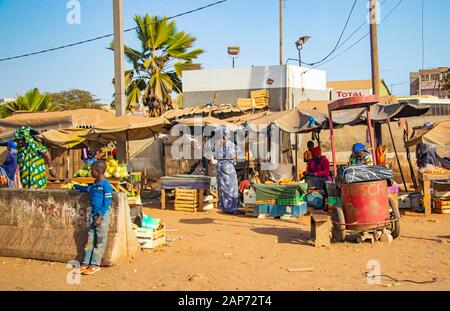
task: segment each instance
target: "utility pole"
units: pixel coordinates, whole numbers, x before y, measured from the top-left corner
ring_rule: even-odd
[[[283,65],[283,0],[279,0],[279,26],[280,34],[279,51],[280,55],[279,64],[282,65]]]
[[[123,0],[113,0],[113,11],[114,33],[114,56],[115,78],[115,104],[116,116],[121,116],[125,114],[126,109],[125,94],[124,71],[124,56],[123,25]],[[121,162],[126,160],[126,142],[117,142],[117,159]]]
[[[371,56],[372,76],[372,83],[373,95],[381,96],[380,86],[381,85],[379,73],[378,50],[378,44],[377,25],[378,21],[377,12],[377,0],[369,0],[370,27]],[[375,135],[378,146],[382,144],[382,140],[381,123],[375,123]]]

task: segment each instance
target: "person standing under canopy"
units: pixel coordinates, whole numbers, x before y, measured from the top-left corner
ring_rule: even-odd
[[[212,148],[214,160],[217,160],[217,170],[218,194],[218,208],[225,213],[234,214],[238,214],[238,182],[235,168],[237,156],[237,149],[235,145],[231,140],[231,133],[227,127],[220,127],[217,132],[220,136],[219,140]]]
[[[308,141],[307,144],[307,149],[304,153],[304,161],[305,163],[309,163],[309,161],[313,158],[312,151],[313,150],[315,146],[313,141]]]
[[[366,150],[364,144],[360,143],[357,143],[353,145],[352,150],[352,154],[349,159],[349,164],[350,166],[361,165],[373,165],[373,159],[371,153]]]
[[[43,144],[35,140],[35,139],[31,133],[31,128],[29,127],[23,126],[15,131],[14,135],[18,146],[17,154],[18,154],[17,160],[19,167],[20,175],[20,179],[23,187],[27,189],[45,189],[47,185],[47,181],[45,159],[47,160],[49,167],[49,171],[52,177],[56,176],[55,170],[48,150]]]

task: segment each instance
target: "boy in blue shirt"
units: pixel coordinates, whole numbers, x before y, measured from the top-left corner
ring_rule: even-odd
[[[88,192],[90,203],[92,208],[88,223],[88,240],[85,246],[85,255],[84,260],[80,268],[80,272],[85,275],[90,275],[100,271],[100,265],[106,246],[108,236],[110,217],[110,208],[112,201],[112,194],[113,190],[109,182],[105,177],[106,165],[104,161],[95,161],[91,167],[92,175],[96,180],[92,186],[85,186],[75,185],[74,189],[84,192]]]

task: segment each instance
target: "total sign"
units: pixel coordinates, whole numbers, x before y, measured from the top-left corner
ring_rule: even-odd
[[[354,97],[363,96],[372,95],[372,93],[370,89],[363,89],[361,90],[332,90],[331,93],[332,100],[336,100],[338,99]]]

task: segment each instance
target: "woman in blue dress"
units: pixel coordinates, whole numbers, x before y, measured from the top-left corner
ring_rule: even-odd
[[[235,145],[231,140],[230,130],[226,127],[222,127],[217,131],[221,136],[220,140],[213,146],[214,157],[217,161],[217,171],[216,175],[219,188],[218,193],[218,208],[225,213],[233,214],[238,214],[238,182],[235,168],[237,155],[237,149]]]

